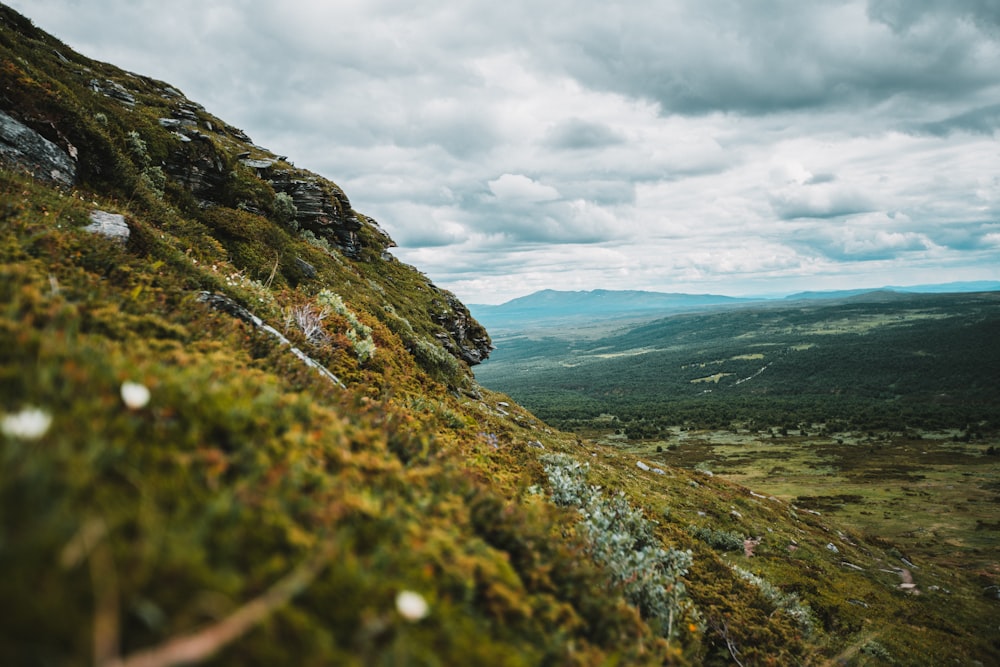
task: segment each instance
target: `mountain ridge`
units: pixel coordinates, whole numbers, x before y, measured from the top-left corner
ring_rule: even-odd
[[[768,297],[749,296],[737,297],[714,294],[699,294],[637,290],[565,290],[545,289],[498,304],[468,304],[469,310],[494,333],[510,334],[522,329],[528,330],[549,329],[569,324],[592,323],[596,321],[633,320],[649,317],[718,308],[787,303],[791,301],[805,301],[876,298],[881,294],[934,293],[985,291],[1000,291],[1000,281],[968,281],[903,287],[895,286],[841,290],[807,291]]]

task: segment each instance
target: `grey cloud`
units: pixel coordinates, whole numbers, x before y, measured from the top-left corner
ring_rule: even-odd
[[[868,0],[868,15],[872,18],[884,23],[897,31],[907,31],[925,19],[944,17],[965,19],[986,28],[1000,28],[1000,5],[993,0],[950,0],[946,3],[935,0]]]
[[[994,276],[1000,263],[997,131],[1000,119],[1000,6],[996,0],[757,0],[653,0],[587,4],[574,0],[430,3],[419,7],[401,0],[354,2],[235,0],[156,2],[148,0],[5,0],[86,55],[170,82],[227,122],[243,128],[256,142],[340,183],[358,209],[377,218],[419,268],[450,280],[460,266],[472,301],[495,297],[494,282],[514,289],[599,280],[671,289],[673,280],[704,281],[720,291],[756,280],[762,289],[773,276],[807,283],[811,276],[863,276],[872,259],[886,259],[880,266],[970,266]],[[602,252],[651,259],[610,270]],[[802,165],[789,179],[767,178],[775,164]],[[870,211],[900,210],[896,218]]]
[[[837,177],[833,174],[825,173],[823,174],[815,174],[808,179],[805,183],[807,185],[816,185],[820,184],[831,183],[835,181]]]
[[[813,218],[824,219],[848,216],[873,210],[873,203],[866,195],[850,188],[834,188],[805,185],[805,186],[789,188],[772,194],[770,198],[771,207],[780,219],[789,220],[804,218]],[[820,183],[828,183],[831,181],[820,181]]]
[[[610,206],[630,204],[635,203],[636,197],[635,184],[627,177],[623,175],[619,180],[591,179],[580,179],[560,184],[560,190],[567,199],[579,199],[589,201],[602,206]]]
[[[933,244],[924,234],[843,225],[796,234],[791,240],[792,244],[839,262],[888,260],[926,250]]]
[[[946,224],[927,225],[921,232],[936,244],[960,251],[971,251],[991,247],[988,237],[1000,235],[1000,215],[997,220],[989,221],[954,222]]]
[[[604,124],[586,121],[579,118],[571,118],[557,125],[550,130],[546,139],[546,145],[552,148],[572,150],[602,148],[624,143],[624,138],[610,127]]]
[[[985,44],[983,34],[971,35],[957,23],[960,17],[941,15],[934,34],[887,32],[852,15],[852,2],[801,3],[784,0],[750,3],[708,0],[676,6],[660,15],[654,10],[620,13],[614,22],[603,16],[569,19],[577,22],[556,36],[563,41],[554,55],[572,75],[589,85],[659,102],[665,113],[701,114],[716,111],[756,114],[817,107],[849,107],[909,94],[948,96],[978,90],[997,81],[995,63],[996,43]]]
[[[1000,104],[995,104],[974,109],[937,121],[920,124],[914,129],[918,133],[939,136],[946,136],[955,132],[966,132],[975,134],[992,135],[1000,126]]]

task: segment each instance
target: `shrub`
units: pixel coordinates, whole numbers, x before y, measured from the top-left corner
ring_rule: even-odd
[[[689,599],[682,579],[692,562],[690,551],[663,548],[652,532],[653,523],[644,518],[641,511],[630,506],[623,493],[606,497],[599,488],[586,483],[589,467],[565,455],[546,455],[542,459],[552,490],[552,501],[558,505],[577,508],[580,514],[580,526],[588,544],[590,556],[610,574],[609,588],[619,590],[628,602],[637,607],[651,627],[668,639],[677,638],[683,619],[700,626],[699,615]]]
[[[808,605],[800,601],[798,595],[794,593],[786,593],[761,577],[734,565],[733,570],[743,579],[755,586],[770,603],[774,605],[775,611],[782,611],[796,622],[807,637],[814,631],[815,623],[812,611]]]
[[[285,311],[285,326],[286,330],[296,327],[301,330],[308,342],[314,345],[321,345],[329,343],[330,339],[323,326],[323,322],[329,314],[329,310],[325,308],[317,311],[310,303],[292,307]]]
[[[350,342],[359,362],[363,363],[374,357],[377,348],[371,336],[372,332],[370,327],[360,322],[355,313],[348,308],[340,296],[327,288],[319,292],[316,298],[318,303],[323,307],[330,309],[335,313],[347,320],[349,327],[345,334]]]
[[[417,363],[435,379],[452,387],[456,382],[456,378],[461,377],[461,368],[458,361],[441,346],[419,337],[414,337],[408,342],[412,344],[412,353]]]
[[[733,531],[728,531],[715,529],[708,527],[699,527],[691,525],[688,530],[693,536],[709,545],[709,546],[718,550],[743,552],[744,548],[744,536]]]
[[[293,231],[298,229],[298,225],[296,221],[297,212],[297,208],[292,197],[288,194],[283,192],[278,192],[275,197],[274,206],[274,212],[276,220],[280,223],[293,229]]]

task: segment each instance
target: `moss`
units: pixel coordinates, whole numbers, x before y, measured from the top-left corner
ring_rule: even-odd
[[[237,611],[306,563],[321,562],[309,585],[215,655],[211,664],[482,664],[487,665],[730,664],[734,648],[745,664],[821,664],[854,647],[860,661],[879,659],[879,646],[902,665],[906,656],[959,657],[988,663],[997,649],[973,631],[984,616],[972,602],[906,596],[885,568],[898,561],[888,546],[854,536],[838,556],[824,548],[838,529],[815,516],[753,502],[744,488],[670,467],[663,476],[642,476],[630,457],[549,428],[510,399],[474,385],[468,367],[450,352],[458,343],[442,323],[458,308],[418,270],[380,256],[386,240],[361,216],[362,260],[348,259],[333,246],[317,247],[292,229],[272,187],[241,166],[235,156],[252,148],[233,130],[183,145],[156,121],[181,103],[160,84],[76,55],[0,6],[3,100],[56,142],[68,141],[81,150],[81,178],[75,189],[61,190],[0,168],[0,417],[36,410],[51,420],[37,437],[7,429],[0,442],[0,595],[13,611],[0,626],[0,664],[87,664],[93,660],[96,600],[116,600],[118,611],[103,619],[120,632],[120,652],[129,654],[206,627]],[[683,584],[703,623],[683,628],[669,641],[651,616],[649,600],[629,596],[618,563],[598,558],[574,510],[557,507],[535,489],[547,484],[541,451],[590,462],[589,484],[603,487],[611,508],[640,530],[644,547],[692,553]],[[201,290],[226,294],[345,382],[346,390],[330,383],[259,327],[198,301]],[[167,168],[161,195],[141,174],[178,155],[187,160],[210,159],[224,179],[197,193]],[[707,523],[728,535],[765,535],[751,564],[740,551],[719,554],[685,529]],[[810,636],[766,594],[734,573],[733,564],[753,571],[786,598],[808,604],[819,620]],[[132,235],[125,246],[82,231],[93,209],[124,213]],[[321,307],[323,289],[340,296],[315,339],[284,321],[299,306]],[[137,101],[133,110],[90,89],[91,77],[126,84]],[[408,620],[394,605],[400,591],[417,591],[430,605],[426,619]],[[121,394],[126,381],[149,389],[148,405],[128,404]],[[339,187],[321,182],[339,212],[352,212]],[[308,281],[292,270],[296,257],[316,268]],[[929,565],[921,575],[945,582],[947,574]],[[200,127],[225,124],[197,110]],[[844,571],[843,558],[864,564],[865,572]],[[364,340],[378,349],[374,356],[357,353]],[[130,131],[146,146],[130,151]],[[791,538],[801,546],[794,554],[784,548]],[[318,177],[287,167],[293,177]]]

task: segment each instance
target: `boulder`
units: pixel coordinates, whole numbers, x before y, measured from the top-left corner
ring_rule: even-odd
[[[99,210],[94,210],[90,215],[91,224],[84,227],[84,231],[99,234],[120,242],[124,244],[128,241],[130,234],[130,230],[125,220],[124,216]]]
[[[0,110],[0,161],[27,169],[36,177],[70,187],[76,181],[76,164],[70,156],[58,146],[27,126]]]

